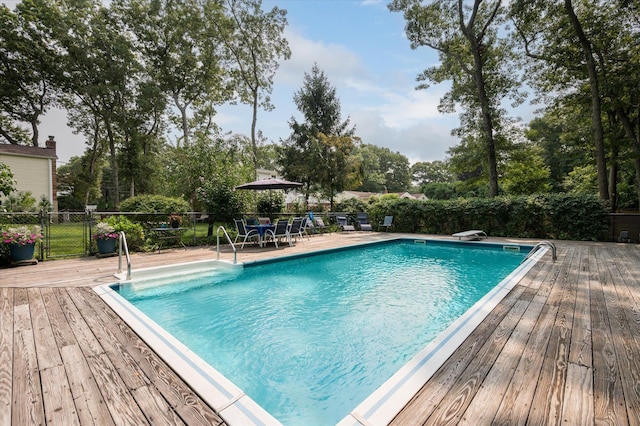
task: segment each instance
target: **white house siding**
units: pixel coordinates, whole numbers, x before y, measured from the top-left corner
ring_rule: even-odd
[[[14,188],[18,191],[29,191],[38,203],[43,196],[51,203],[54,211],[57,211],[57,198],[55,192],[56,183],[55,180],[55,163],[56,159],[55,148],[55,142],[52,137],[46,142],[47,148],[20,146],[5,144],[0,144],[0,161],[9,167],[16,183]],[[4,205],[4,200],[0,199]]]

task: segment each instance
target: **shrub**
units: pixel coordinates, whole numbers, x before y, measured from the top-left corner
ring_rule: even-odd
[[[110,216],[105,222],[111,226],[117,232],[123,231],[126,237],[128,248],[131,250],[139,250],[143,248],[145,240],[144,231],[142,225],[133,222],[124,216]]]
[[[168,215],[172,213],[187,213],[190,209],[188,202],[180,198],[157,195],[141,195],[126,199],[120,203],[120,211],[137,212],[150,212],[163,213]]]
[[[544,194],[523,197],[471,198],[452,200],[430,200],[424,201],[404,199],[375,201],[368,209],[372,223],[378,223],[387,215],[394,215],[394,227],[397,232],[420,232],[436,234],[450,234],[467,229],[482,229],[490,235],[526,238],[543,238],[585,240],[602,240],[606,238],[609,209],[608,204],[592,196],[560,194]]]

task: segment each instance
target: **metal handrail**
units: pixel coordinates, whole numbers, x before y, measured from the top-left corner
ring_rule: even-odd
[[[127,243],[126,238],[124,231],[120,231],[119,252],[119,261],[118,274],[122,274],[122,258],[123,246],[124,246],[127,263],[127,272],[126,279],[129,280],[131,279],[131,261]]]
[[[231,239],[226,230],[223,226],[219,226],[216,232],[217,242],[217,260],[221,259],[220,258],[220,237],[219,232],[222,228],[222,230],[233,250],[234,254],[234,259],[233,263],[236,264],[237,262],[237,251]]]
[[[555,262],[557,259],[557,254],[556,247],[552,242],[548,241],[544,240],[546,241],[541,241],[535,245],[532,249],[527,255],[523,261],[524,262],[525,261],[532,256],[535,252],[541,248],[546,246],[550,248],[551,248],[552,254],[552,260]]]

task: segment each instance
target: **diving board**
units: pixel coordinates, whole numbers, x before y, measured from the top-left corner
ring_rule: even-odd
[[[469,230],[465,231],[452,234],[452,237],[458,237],[459,240],[463,238],[463,237],[468,239],[469,240],[475,240],[483,238],[487,238],[487,234],[484,231],[480,230]]]

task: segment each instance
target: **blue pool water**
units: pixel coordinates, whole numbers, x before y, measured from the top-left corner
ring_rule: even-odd
[[[238,270],[214,271],[162,281],[141,282],[120,288],[120,294],[241,388],[248,395],[285,425],[334,425],[520,264],[525,254],[484,247],[471,248],[456,244],[416,244],[412,241],[399,241],[257,265]]]

